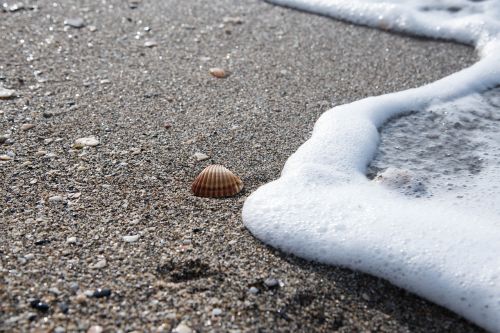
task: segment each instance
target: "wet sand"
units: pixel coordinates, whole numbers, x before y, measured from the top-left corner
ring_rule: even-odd
[[[266,246],[251,236],[241,222],[241,208],[246,197],[259,186],[277,178],[286,159],[308,138],[316,119],[330,107],[370,96],[420,86],[471,65],[477,58],[471,48],[456,44],[412,38],[369,29],[252,0],[176,1],[142,1],[130,7],[125,1],[26,1],[24,10],[0,11],[0,85],[16,90],[19,97],[0,101],[0,135],[5,135],[0,151],[12,159],[0,162],[0,289],[0,331],[106,331],[169,332],[181,323],[198,332],[369,332],[473,332],[481,330],[453,313],[376,278],[344,269],[307,262]],[[241,177],[246,186],[239,196],[225,199],[196,198],[190,192],[191,181],[207,164],[223,164]],[[72,146],[77,138],[96,136],[100,145],[78,149]],[[222,67],[232,72],[227,79],[217,79],[207,74],[210,67]],[[85,28],[64,27],[64,19],[83,17]],[[209,155],[209,160],[198,161],[192,156],[197,152]],[[139,235],[137,242],[125,242],[122,237]],[[146,40],[153,40],[156,46],[144,47]]]

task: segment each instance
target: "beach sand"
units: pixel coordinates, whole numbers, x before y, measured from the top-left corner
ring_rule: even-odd
[[[0,331],[110,331],[170,331],[182,323],[199,332],[368,332],[474,332],[482,330],[454,314],[379,279],[350,270],[308,262],[268,247],[252,237],[242,224],[241,211],[244,200],[256,188],[277,178],[286,159],[309,137],[315,121],[326,109],[366,97],[421,86],[464,68],[477,60],[472,48],[456,44],[408,37],[361,27],[252,0],[174,1],[76,1],[28,1],[25,8],[16,11],[0,10],[0,83],[17,91],[20,97],[0,101],[0,135],[8,135],[0,149],[12,159],[0,163],[0,215]],[[191,181],[207,164],[223,164],[242,178],[246,188],[236,197],[224,199],[196,198],[190,192]],[[99,146],[73,149],[75,139],[96,135]],[[219,80],[207,74],[210,67],[225,67],[232,75]],[[83,17],[85,28],[64,27],[64,19]],[[209,155],[209,160],[197,161],[192,155],[197,152]],[[123,236],[138,236],[137,242],[125,242]],[[153,40],[154,47],[144,47],[146,40]]]

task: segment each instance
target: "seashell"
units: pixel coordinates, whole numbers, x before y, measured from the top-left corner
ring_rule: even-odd
[[[239,177],[238,177],[222,165],[209,165],[194,179],[192,186],[192,191],[195,196],[204,197],[215,197],[213,198],[232,196],[240,192],[243,187],[243,183]]]
[[[217,78],[225,78],[230,75],[229,74],[229,73],[222,68],[210,68],[209,71],[209,73],[213,76]]]

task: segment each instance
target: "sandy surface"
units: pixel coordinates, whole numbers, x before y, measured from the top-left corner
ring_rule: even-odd
[[[278,177],[285,160],[308,137],[317,117],[329,107],[369,96],[423,85],[471,64],[476,57],[469,47],[394,35],[270,5],[257,0],[169,1],[144,1],[132,10],[125,1],[27,1],[25,9],[12,12],[0,9],[0,83],[17,91],[20,97],[0,101],[0,135],[6,135],[0,151],[13,159],[0,162],[0,298],[0,331],[116,331],[169,331],[182,323],[199,332],[310,332],[314,331],[469,332],[481,330],[452,313],[378,279],[341,268],[327,267],[288,256],[259,242],[243,227],[240,214],[245,197],[259,186]],[[246,187],[240,195],[227,199],[204,199],[191,196],[190,185],[197,173],[210,163],[225,164],[242,178]],[[98,136],[99,145],[78,150],[71,147],[77,138]],[[210,77],[207,69],[218,66],[232,71],[226,80]],[[80,29],[64,27],[64,19],[82,17],[86,26]],[[199,162],[192,156],[196,152],[206,153],[211,159]],[[241,17],[241,24],[225,22],[225,17]],[[126,235],[139,235],[137,242],[124,242]],[[152,38],[158,45],[147,49],[143,44]]]

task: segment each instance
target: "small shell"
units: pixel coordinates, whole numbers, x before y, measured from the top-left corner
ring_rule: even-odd
[[[195,196],[206,197],[225,197],[234,195],[240,192],[243,187],[243,183],[240,178],[235,175],[228,169],[221,165],[210,165],[203,170],[194,180],[192,186],[192,191]]]
[[[210,68],[209,71],[209,73],[213,76],[217,78],[225,78],[230,75],[229,74],[229,73],[222,68]]]

